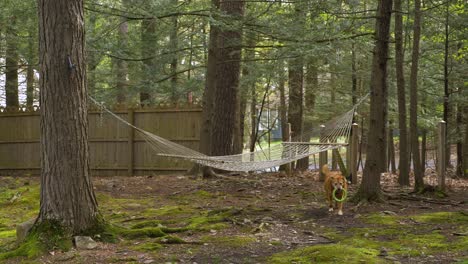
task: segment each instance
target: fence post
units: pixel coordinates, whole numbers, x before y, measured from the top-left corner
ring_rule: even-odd
[[[439,122],[438,144],[438,157],[439,155],[438,164],[438,186],[441,191],[445,191],[445,184],[446,162],[446,157],[445,152],[446,148],[445,143],[446,145],[446,122],[443,120]]]
[[[322,171],[322,167],[326,164],[328,163],[328,150],[327,150],[319,153],[319,173],[320,171],[319,177],[319,181],[323,181],[325,180],[325,176]],[[326,143],[327,141],[324,136],[325,126],[326,125],[321,125],[320,128],[320,143]]]
[[[133,176],[134,174],[134,128],[129,126],[128,135],[128,176]],[[134,110],[132,109],[128,109],[128,122],[133,125],[134,125]]]
[[[350,144],[350,165],[349,169],[351,176],[351,183],[353,184],[357,184],[358,156],[358,146],[359,142],[358,131],[358,124],[353,122],[352,127],[351,137]]]

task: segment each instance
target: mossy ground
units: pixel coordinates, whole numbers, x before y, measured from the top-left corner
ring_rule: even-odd
[[[442,263],[466,262],[468,243],[468,218],[464,204],[457,208],[436,207],[432,210],[413,210],[387,205],[367,206],[364,211],[353,212],[348,208],[352,205],[345,205],[345,216],[341,217],[329,213],[323,200],[321,186],[306,178],[286,179],[268,175],[258,183],[210,180],[196,181],[187,178],[168,176],[160,179],[136,177],[135,182],[130,179],[112,179],[118,186],[109,190],[106,184],[107,179],[101,179],[96,183],[98,200],[101,212],[107,224],[89,232],[97,241],[106,241],[95,250],[74,252],[70,263],[140,263],[150,258],[157,263],[174,262],[225,263],[361,263],[424,262],[428,260],[438,260]],[[24,263],[40,263],[38,257],[44,250],[39,236],[30,236],[27,241],[18,247],[15,242],[15,225],[33,218],[38,212],[39,198],[38,180],[23,178],[0,178],[0,260],[17,263],[18,259]],[[62,246],[51,249],[59,256],[71,247],[70,241],[61,241],[58,235],[54,244]],[[54,263],[56,257],[45,254],[40,260]],[[151,187],[143,190],[141,186]]]

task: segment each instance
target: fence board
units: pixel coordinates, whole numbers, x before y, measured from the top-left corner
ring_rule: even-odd
[[[36,175],[40,173],[40,133],[39,128],[40,117],[37,111],[33,112],[0,112],[0,153],[0,175],[20,175],[31,174]],[[101,176],[128,175],[130,155],[129,150],[129,134],[127,126],[106,114],[99,111],[90,111],[88,115],[89,131],[90,161],[92,174]],[[201,114],[201,107],[188,106],[175,109],[167,108],[155,108],[133,109],[135,125],[150,132],[198,151],[199,145],[199,137]],[[133,175],[145,175],[155,173],[183,171],[191,167],[191,163],[183,160],[156,156],[154,152],[138,133],[135,133],[133,143],[134,154],[133,159]],[[120,109],[116,113],[124,119],[128,121],[128,110]]]

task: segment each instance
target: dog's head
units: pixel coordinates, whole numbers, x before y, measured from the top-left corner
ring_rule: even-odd
[[[330,181],[333,189],[341,190],[346,187],[346,181],[344,177],[340,175],[333,175],[330,177]]]

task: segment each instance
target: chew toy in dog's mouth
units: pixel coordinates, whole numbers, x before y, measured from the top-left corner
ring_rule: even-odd
[[[341,199],[340,199],[336,197],[336,193],[338,189],[335,188],[332,193],[333,199],[338,202],[342,202],[346,199],[347,195],[347,193],[346,189],[342,189],[338,191],[342,192],[343,192],[343,193],[341,197]]]

